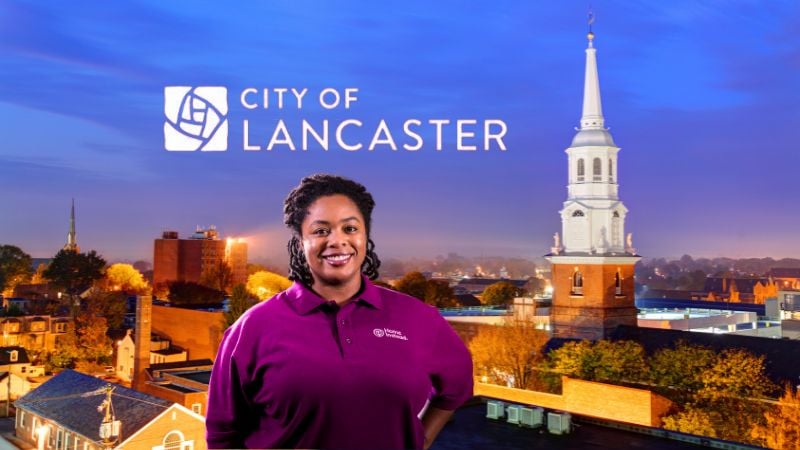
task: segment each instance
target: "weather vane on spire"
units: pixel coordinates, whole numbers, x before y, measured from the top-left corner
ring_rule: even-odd
[[[592,10],[591,3],[589,7],[588,18],[588,23],[589,31],[587,37],[588,38],[590,47],[592,46],[592,42],[594,38],[594,35],[592,29],[592,25],[595,21],[595,16]]]

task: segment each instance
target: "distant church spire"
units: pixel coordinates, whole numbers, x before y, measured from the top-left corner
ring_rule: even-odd
[[[75,218],[75,208],[74,197],[72,200],[70,220],[70,226],[67,239],[67,242],[64,247],[64,250],[79,252],[80,251],[79,247],[77,243],[76,235]]]

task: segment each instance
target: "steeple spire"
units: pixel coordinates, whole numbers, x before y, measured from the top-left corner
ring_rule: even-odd
[[[583,105],[583,109],[581,121],[581,129],[604,129],[604,117],[603,117],[596,57],[596,49],[594,48],[593,41],[595,36],[592,30],[592,25],[596,19],[594,15],[590,10],[589,15],[589,31],[587,35],[588,43],[586,51],[586,61],[584,91]]]
[[[75,219],[75,210],[74,197],[72,200],[70,219],[70,226],[67,239],[67,242],[64,247],[64,250],[68,250],[72,251],[79,252],[79,248],[77,244],[76,234]]]

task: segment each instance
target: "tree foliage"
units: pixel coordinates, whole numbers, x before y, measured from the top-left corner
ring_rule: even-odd
[[[108,286],[111,290],[115,290],[133,294],[143,294],[150,288],[140,272],[130,264],[116,263],[107,268],[105,275]]]
[[[712,365],[704,370],[701,375],[702,385],[694,394],[682,410],[664,419],[665,428],[757,445],[764,443],[752,430],[764,426],[766,421],[765,414],[770,408],[764,400],[774,391],[775,387],[764,374],[764,356],[756,356],[742,349],[725,349],[715,357]]]
[[[717,356],[712,350],[704,347],[689,344],[685,341],[678,341],[673,348],[660,349],[649,360],[651,380],[659,393],[671,399],[679,404],[684,404],[690,401],[693,395],[704,387],[703,374],[715,364]]]
[[[427,287],[427,280],[423,274],[417,271],[413,271],[406,274],[399,280],[394,283],[394,287],[399,291],[407,294],[423,301],[424,301]]]
[[[30,279],[32,272],[31,263],[31,257],[18,247],[11,245],[0,245],[0,292],[4,291],[8,288],[10,290],[20,283],[24,283]]]
[[[446,281],[438,280],[428,280],[422,273],[414,271],[408,273],[394,284],[394,288],[398,291],[408,294],[430,305],[440,308],[456,307],[458,304],[452,289]]]
[[[516,287],[508,281],[501,281],[488,286],[481,295],[482,302],[487,305],[506,305],[513,301],[514,298],[524,294],[524,290]]]
[[[170,304],[174,306],[185,307],[190,306],[203,307],[218,306],[223,300],[224,292],[193,282],[179,281],[168,282],[169,292],[167,298]]]
[[[233,280],[233,273],[229,264],[222,260],[218,260],[204,269],[203,273],[201,274],[200,283],[201,284],[216,290],[226,292],[231,288]]]
[[[103,276],[103,270],[106,265],[106,261],[93,250],[87,253],[80,253],[69,250],[60,250],[56,255],[45,271],[44,276],[58,286],[64,289],[70,295],[75,295],[87,289],[97,280]]]
[[[85,299],[86,309],[106,319],[108,328],[113,329],[120,329],[123,323],[125,314],[127,312],[126,295],[115,292],[105,291],[98,289],[93,289],[91,294]]]
[[[486,325],[480,327],[477,334],[469,343],[469,348],[473,358],[474,372],[477,376],[486,377],[488,383],[505,385],[525,389],[540,389],[541,385],[536,370],[544,358],[542,351],[549,338],[546,332],[536,329],[533,323],[509,319],[502,325]]]
[[[234,286],[228,305],[228,310],[224,314],[224,328],[227,329],[232,325],[251,307],[257,304],[257,300],[251,296],[244,284],[239,284]]]
[[[754,427],[752,434],[753,438],[760,441],[769,448],[792,450],[800,450],[800,392],[787,383],[783,394],[774,407],[769,408],[764,415],[765,423]]]
[[[275,295],[289,288],[293,284],[289,279],[280,275],[266,271],[259,271],[249,275],[245,289],[262,301],[269,299]]]
[[[553,391],[560,389],[561,377],[565,375],[569,377],[593,381],[615,383],[638,383],[648,378],[648,369],[643,348],[639,344],[632,341],[614,341],[602,340],[595,342],[585,340],[577,342],[568,342],[558,349],[552,351],[548,354],[544,379]]]

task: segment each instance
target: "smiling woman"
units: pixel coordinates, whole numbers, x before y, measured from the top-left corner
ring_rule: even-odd
[[[370,236],[374,200],[361,184],[333,175],[315,175],[303,179],[284,201],[284,222],[294,233],[287,246],[290,256],[289,278],[295,283],[287,290],[248,310],[224,335],[211,376],[206,420],[208,448],[428,448],[454,411],[472,395],[472,362],[466,347],[437,310],[412,297],[374,285],[380,263]]]

